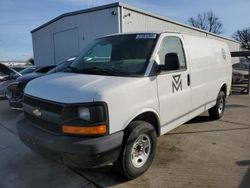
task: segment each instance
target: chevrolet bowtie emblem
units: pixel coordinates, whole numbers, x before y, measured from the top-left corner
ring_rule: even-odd
[[[35,111],[34,109],[32,113],[37,117],[40,117],[42,114],[40,110],[39,109],[35,109]]]

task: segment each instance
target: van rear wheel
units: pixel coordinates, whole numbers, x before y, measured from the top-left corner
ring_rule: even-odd
[[[217,98],[216,105],[210,109],[209,109],[208,113],[209,111],[209,115],[211,119],[216,120],[220,119],[223,115],[225,108],[225,93],[222,91],[220,91],[218,96]]]
[[[118,161],[114,164],[118,172],[125,177],[129,179],[133,179],[141,175],[151,166],[155,153],[156,149],[157,137],[156,132],[153,126],[147,122],[141,121],[135,121],[130,123],[129,127],[125,130],[125,137],[122,149]]]

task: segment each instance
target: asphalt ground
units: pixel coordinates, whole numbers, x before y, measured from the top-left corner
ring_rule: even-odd
[[[31,150],[21,143],[16,134],[16,117],[20,112],[14,111],[9,108],[7,100],[0,100],[0,188],[19,187],[17,188],[62,187],[74,187],[78,188],[91,187],[140,187],[144,188],[149,187],[222,187],[232,188],[236,187],[245,188],[250,188],[250,95],[234,95],[229,98],[227,104],[225,113],[222,119],[218,121],[211,121],[206,113],[202,114],[165,135],[161,136],[158,140],[156,157],[150,169],[142,176],[132,181],[128,181],[120,177],[111,166],[92,169],[73,169],[50,161],[32,152]]]

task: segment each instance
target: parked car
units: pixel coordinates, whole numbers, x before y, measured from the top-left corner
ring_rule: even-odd
[[[23,93],[24,89],[28,82],[34,79],[45,75],[46,74],[50,74],[63,71],[74,61],[72,60],[68,61],[66,61],[62,63],[55,67],[56,66],[52,66],[39,68],[36,67],[36,69],[34,73],[26,74],[25,76],[21,76],[16,79],[16,81],[7,88],[7,93],[6,95],[9,101],[9,104],[12,109],[17,109],[21,110],[22,108],[23,97]]]
[[[243,83],[247,81],[249,77],[248,74],[249,76],[249,63],[237,63],[232,65],[233,69],[232,76],[232,83],[236,84],[239,83]]]
[[[10,66],[10,67],[20,73],[21,71],[25,69],[31,67],[29,66]]]
[[[6,93],[6,89],[8,85],[15,81],[15,79],[21,75],[21,74],[16,71],[13,69],[0,63],[0,96],[1,98],[5,98]]]
[[[47,75],[31,81],[25,89],[23,107],[24,112],[17,122],[17,132],[21,141],[35,151],[71,166],[82,168],[97,166],[113,163],[119,173],[130,179],[136,178],[145,172],[150,166],[156,153],[157,137],[163,135],[207,110],[211,119],[217,120],[222,117],[225,107],[225,99],[230,93],[232,76],[231,55],[227,44],[218,40],[172,32],[164,33],[142,33],[118,34],[104,37],[97,39],[87,46],[69,67],[72,72],[67,72]]]
[[[30,73],[34,72],[40,68],[36,66],[30,66],[28,67],[27,67],[24,69],[18,72],[22,75],[22,76]]]
[[[10,84],[8,84],[6,91],[6,97],[9,101],[10,107],[14,108],[15,109],[19,109],[22,105],[22,93],[24,88],[29,81],[44,75],[49,71],[54,68],[56,67],[54,66],[45,66],[41,67],[35,67],[35,71],[33,68],[33,72],[25,74],[20,76],[14,81]]]

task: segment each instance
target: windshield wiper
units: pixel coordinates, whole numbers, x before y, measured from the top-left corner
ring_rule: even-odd
[[[78,69],[73,67],[75,70],[75,72],[80,73],[91,73],[95,74],[97,73],[107,75],[115,75],[115,73],[111,70],[113,69],[106,69],[94,67],[88,68]]]
[[[71,66],[69,66],[65,69],[69,71],[69,72],[73,71],[71,72],[77,73],[82,70],[79,69]]]
[[[121,70],[115,69],[109,68],[109,69],[94,67],[88,68],[84,68],[80,69],[75,67],[69,66],[68,69],[69,70],[75,73],[79,73],[94,74],[98,74],[114,76],[122,76],[126,75],[126,76],[130,75],[134,75],[134,73],[125,72],[119,71]]]

